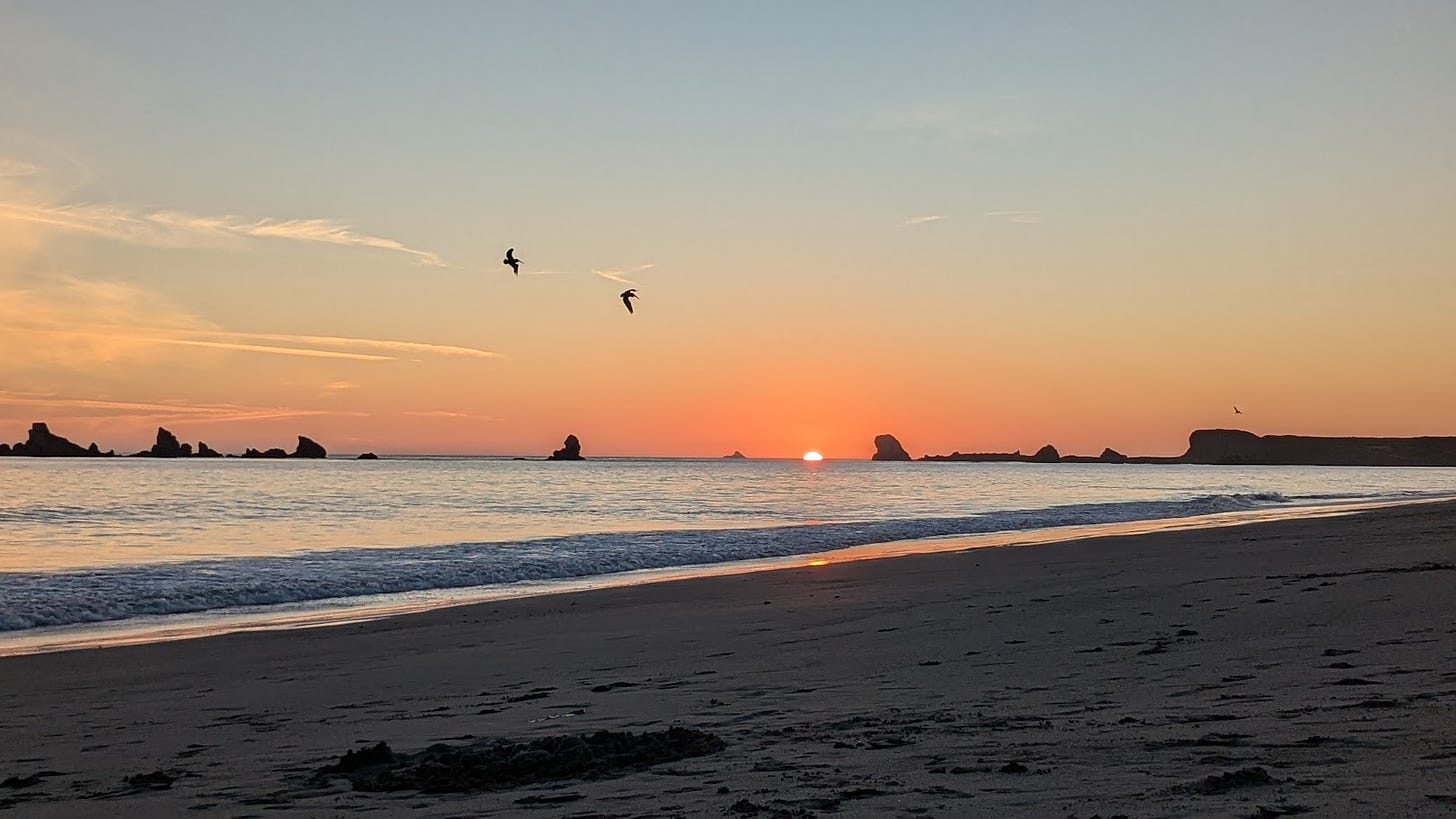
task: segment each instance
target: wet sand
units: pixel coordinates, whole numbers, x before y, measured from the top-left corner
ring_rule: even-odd
[[[1456,504],[1428,504],[1339,517],[876,560],[496,602],[329,629],[237,634],[181,642],[0,658],[4,736],[0,755],[0,806],[20,815],[80,816],[413,814],[435,816],[1185,816],[1285,815],[1420,816],[1456,814]],[[484,793],[361,792],[312,774],[345,751],[385,740],[397,753],[497,737],[518,740],[595,731],[660,731],[672,726],[700,729],[721,738],[724,749],[607,778],[555,780]]]

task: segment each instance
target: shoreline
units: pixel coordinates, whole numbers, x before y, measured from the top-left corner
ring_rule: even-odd
[[[1042,545],[1116,536],[1245,525],[1272,520],[1308,519],[1417,504],[1456,501],[1450,497],[1368,501],[1332,501],[1168,518],[1014,530],[890,541],[783,556],[638,570],[583,577],[519,582],[502,586],[439,588],[389,594],[315,600],[269,606],[251,606],[24,629],[0,633],[0,657],[208,638],[231,633],[324,628],[507,600],[787,569],[809,565],[851,562],[976,549]]]
[[[257,814],[517,815],[532,806],[625,815],[821,814],[848,815],[1250,815],[1262,807],[1334,815],[1430,816],[1456,809],[1456,598],[1456,502],[1400,506],[1339,516],[1067,541],[1026,549],[982,549],[853,562],[500,601],[322,629],[239,633],[197,640],[0,658],[0,689],[9,693],[9,742],[0,752],[0,777],[45,773],[32,785],[0,792],[0,802],[24,816],[156,816],[193,810]],[[562,780],[471,794],[368,793],[310,780],[314,771],[364,742],[386,741],[399,752],[493,736],[521,740],[597,730],[659,731],[673,724],[710,731],[727,744],[723,751],[616,777]],[[126,787],[122,777],[157,771],[173,779],[166,789]]]

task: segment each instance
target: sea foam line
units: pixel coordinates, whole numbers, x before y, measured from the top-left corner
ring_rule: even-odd
[[[994,512],[977,515],[752,528],[595,533],[506,542],[475,542],[382,549],[348,548],[269,557],[248,557],[50,572],[0,572],[0,631],[119,620],[148,615],[164,615],[398,593],[592,577],[639,570],[693,566],[798,555],[903,540],[1058,527],[1180,518],[1252,509],[1290,501],[1278,492],[1205,496],[1189,500],[1070,505],[1044,509]]]

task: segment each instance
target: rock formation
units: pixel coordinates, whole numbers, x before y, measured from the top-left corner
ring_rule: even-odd
[[[546,460],[585,460],[581,453],[581,446],[579,441],[574,434],[569,434],[564,441],[563,448],[554,451]]]
[[[1328,466],[1456,466],[1456,437],[1374,438],[1293,436],[1259,436],[1243,430],[1208,429],[1195,431],[1190,435],[1188,451],[1177,461],[1184,463],[1216,465],[1305,465]]]
[[[76,444],[63,437],[51,433],[44,422],[34,422],[30,428],[27,440],[16,444],[8,449],[11,455],[38,457],[78,457],[102,454],[93,442],[91,450]]]
[[[871,459],[875,461],[909,461],[913,459],[895,437],[889,434],[882,434],[875,437],[874,442],[876,450]]]
[[[1029,461],[1035,463],[1059,463],[1061,459],[1059,454],[1055,447],[1050,444],[1046,444],[1030,457]]]
[[[265,451],[260,451],[255,448],[247,448],[240,458],[280,459],[288,457],[288,453],[284,450],[280,448],[271,448]]]
[[[1029,459],[1018,450],[1011,453],[984,452],[978,453],[963,453],[956,451],[947,455],[924,455],[918,460],[925,461],[952,461],[975,462],[1024,462]]]
[[[732,459],[736,460],[741,459],[746,459],[747,457],[741,451],[735,450],[734,452],[728,455],[722,456],[722,459]]]
[[[222,454],[212,449],[204,442],[199,441],[196,457],[206,457],[211,458],[222,457]]]
[[[372,452],[366,452],[358,455],[356,460],[378,460],[378,456]]]
[[[1129,457],[1110,448],[1105,448],[1097,460],[1106,463],[1127,463]]]
[[[191,457],[192,449],[190,444],[180,443],[176,436],[165,428],[159,427],[157,433],[156,442],[150,449],[135,453],[136,457],[172,458],[183,457]]]
[[[299,458],[311,458],[318,459],[325,458],[327,453],[325,448],[309,438],[302,436],[298,436],[298,444],[296,450],[288,457]]]

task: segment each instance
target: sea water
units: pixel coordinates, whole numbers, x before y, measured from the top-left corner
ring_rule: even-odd
[[[201,624],[200,631],[338,620],[352,612],[417,608],[494,596],[575,588],[648,571],[672,576],[728,570],[749,562],[916,539],[1144,521],[1189,521],[1279,510],[1287,516],[1361,504],[1456,496],[1456,468],[1226,467],[1085,464],[804,462],[779,460],[609,459],[557,462],[478,458],[288,461],[2,458],[0,462],[0,653],[105,641],[108,633],[150,640]]]

